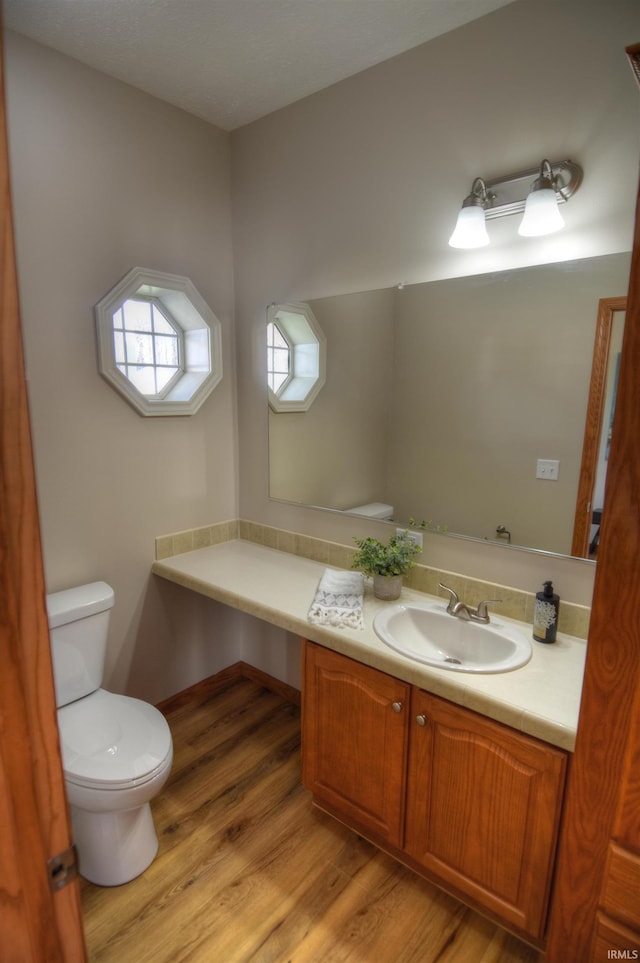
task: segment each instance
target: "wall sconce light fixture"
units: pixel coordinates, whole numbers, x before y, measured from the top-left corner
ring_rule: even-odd
[[[459,213],[455,229],[449,241],[450,246],[458,248],[473,248],[485,246],[489,243],[485,220],[519,213],[525,214],[517,232],[522,236],[540,236],[555,232],[563,227],[564,221],[557,206],[566,202],[576,192],[582,181],[583,172],[580,166],[569,160],[554,162],[544,160],[538,168],[486,181],[479,177],[474,180],[470,194],[466,197]]]

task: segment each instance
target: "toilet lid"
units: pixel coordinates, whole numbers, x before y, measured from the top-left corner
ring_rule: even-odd
[[[152,705],[139,700],[99,690],[58,710],[58,721],[65,778],[76,784],[104,789],[115,789],[141,784],[154,777],[172,751],[171,732],[163,715]]]

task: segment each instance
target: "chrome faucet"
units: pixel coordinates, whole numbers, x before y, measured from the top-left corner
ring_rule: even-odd
[[[447,613],[455,617],[466,621],[470,621],[488,624],[490,621],[489,613],[487,609],[487,604],[498,604],[503,600],[491,599],[483,600],[478,604],[477,608],[473,608],[460,601],[456,592],[452,589],[440,582],[439,587],[449,593],[450,597],[447,607]]]

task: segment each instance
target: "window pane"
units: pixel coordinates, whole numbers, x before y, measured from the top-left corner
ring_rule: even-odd
[[[128,365],[126,369],[126,375],[129,381],[143,394],[148,396],[152,396],[156,394],[155,368],[151,366],[139,367],[141,366]]]
[[[277,392],[285,381],[286,381],[287,375],[283,374],[279,374],[271,373],[268,377],[269,386],[274,393],[278,393]]]
[[[272,370],[275,372],[283,372],[288,375],[289,369],[289,350],[273,349],[273,355]]]
[[[126,344],[127,362],[130,364],[141,364],[153,365],[154,361],[153,344],[153,336],[151,335],[127,332],[125,336]]]
[[[152,307],[154,330],[158,334],[176,335],[176,331],[172,324],[165,317],[155,304]]]
[[[289,344],[276,324],[272,322],[267,325],[267,373],[268,385],[275,394],[287,380],[290,372],[291,358],[291,353]]]
[[[157,391],[158,393],[162,391],[175,375],[179,369],[177,367],[169,368],[156,368]]]
[[[178,340],[173,332],[171,337],[167,336],[156,336],[155,340],[156,356],[156,364],[161,365],[166,365],[177,366],[179,361],[178,350]]]
[[[122,308],[125,320],[125,326],[128,330],[145,331],[152,331],[151,305],[149,302],[130,299],[123,304]]]
[[[271,322],[268,326],[268,344],[277,347],[281,347],[288,350],[289,346],[278,326]]]
[[[122,310],[120,307],[113,315],[113,327],[122,329],[124,324]]]
[[[116,364],[124,363],[126,359],[125,354],[125,346],[123,333],[120,331],[114,331],[114,352]]]

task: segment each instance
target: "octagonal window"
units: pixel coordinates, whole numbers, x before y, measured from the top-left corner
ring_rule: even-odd
[[[183,415],[195,413],[222,377],[221,324],[188,278],[135,268],[95,306],[98,341],[99,372],[143,415]]]
[[[309,306],[303,302],[269,306],[267,317],[267,374],[270,407],[276,412],[307,411],[325,383],[326,351],[326,338]]]

